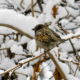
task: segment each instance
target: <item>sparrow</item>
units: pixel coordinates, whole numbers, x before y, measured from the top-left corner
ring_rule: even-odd
[[[34,27],[36,28],[31,29],[35,31],[35,40],[37,44],[37,46],[41,47],[42,48],[47,51],[55,47],[56,47],[56,46],[59,41],[63,42],[61,41],[65,41],[65,39],[61,39],[61,37],[56,33],[45,25],[43,24],[39,24]]]

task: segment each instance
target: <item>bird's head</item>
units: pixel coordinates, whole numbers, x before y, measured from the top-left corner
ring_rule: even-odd
[[[43,24],[39,24],[35,26],[35,28],[31,29],[35,31],[36,31],[42,28],[47,27]]]

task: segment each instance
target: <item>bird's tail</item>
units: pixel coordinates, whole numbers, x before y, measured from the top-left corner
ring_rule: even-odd
[[[61,43],[62,42],[66,41],[66,39],[60,39]]]

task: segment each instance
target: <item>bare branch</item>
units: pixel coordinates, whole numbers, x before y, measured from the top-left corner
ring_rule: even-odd
[[[74,74],[74,76],[75,76],[78,69],[78,65]]]
[[[71,34],[69,32],[64,29],[58,24],[57,25],[58,27],[65,32],[69,34]]]
[[[62,70],[57,61],[52,54],[48,51],[49,52],[47,52],[50,57],[55,65],[56,65],[56,67],[60,74],[64,80],[68,80],[65,74]]]
[[[42,13],[43,9],[40,2],[41,2],[41,0],[37,0],[37,2]]]
[[[20,74],[22,75],[29,76],[26,74],[22,73],[15,71],[14,73]]]
[[[65,6],[65,10],[67,11],[67,15],[62,18],[65,18],[69,16],[69,12],[66,8]]]
[[[20,5],[23,9],[25,9],[22,4],[24,0],[21,0]]]
[[[30,57],[34,55],[30,54],[19,54],[15,53],[15,55],[18,55]]]
[[[32,15],[34,18],[34,11],[33,0],[31,0],[31,7]]]
[[[74,38],[76,38],[80,37],[80,35],[76,35],[78,36],[72,36],[72,37],[67,39],[66,41]],[[58,42],[57,46],[64,42],[66,42],[64,41],[59,43]]]
[[[11,48],[12,47],[9,47],[5,48],[0,48],[0,50],[6,50]],[[20,44],[18,45],[22,45],[26,44],[27,46],[27,43],[22,43],[24,44]]]
[[[4,26],[15,30],[24,35],[31,39],[33,39],[33,37],[19,29],[11,25],[7,24],[2,24],[0,23],[1,28],[3,26],[4,28]]]
[[[40,58],[40,55],[41,57],[44,53],[40,54],[39,56],[33,57],[33,58],[29,60],[24,62],[25,63],[20,63],[16,66],[15,67],[8,70],[0,74],[1,75],[8,73],[11,71],[16,69],[17,68],[22,66],[22,65],[27,63],[38,58]]]
[[[14,5],[11,3],[7,0],[6,0],[9,4]]]
[[[61,59],[62,58],[58,58],[60,61],[69,63],[72,62],[74,64],[76,64],[80,69],[80,64],[78,62],[74,62],[73,60],[70,61]]]
[[[0,35],[6,35],[4,36],[12,35],[16,35],[18,33],[15,33],[11,32],[13,33],[4,34],[0,33]]]

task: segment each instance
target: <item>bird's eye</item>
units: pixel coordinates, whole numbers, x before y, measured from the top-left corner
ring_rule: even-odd
[[[46,35],[48,35],[47,32]]]

